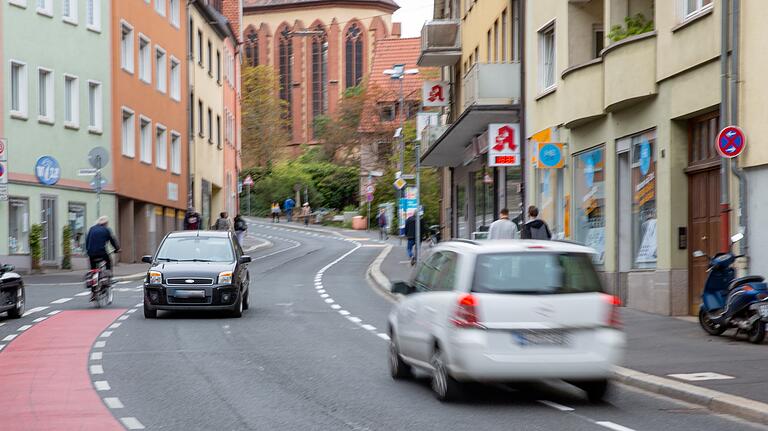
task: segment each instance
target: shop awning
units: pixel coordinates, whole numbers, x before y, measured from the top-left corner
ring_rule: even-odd
[[[518,105],[473,105],[466,109],[462,114],[423,154],[421,159],[423,165],[437,167],[456,167],[463,164],[467,147],[471,144],[473,138],[480,135],[486,131],[489,124],[498,123],[516,123],[520,122]]]

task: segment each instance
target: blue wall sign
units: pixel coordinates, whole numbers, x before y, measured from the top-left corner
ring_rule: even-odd
[[[558,145],[551,144],[547,144],[540,147],[539,160],[541,167],[548,168],[552,168],[557,167],[561,164],[562,156],[562,151]]]
[[[644,176],[649,172],[651,161],[651,148],[650,143],[645,139],[640,145],[639,153],[639,157],[641,174]]]
[[[61,169],[59,163],[52,156],[42,156],[37,161],[35,167],[35,174],[41,184],[48,185],[54,185],[59,181],[61,174]]]

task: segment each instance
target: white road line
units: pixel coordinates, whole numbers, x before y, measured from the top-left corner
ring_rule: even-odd
[[[89,368],[90,374],[95,375],[100,375],[104,373],[104,371],[102,365],[91,365]]]
[[[321,289],[317,291],[317,293],[324,294],[326,293],[326,290],[322,289]]]
[[[363,328],[369,331],[376,331],[377,328],[371,325],[368,324],[364,324],[360,326]]]
[[[340,310],[338,311],[340,315],[346,316],[350,315],[350,312],[345,310]]]
[[[120,322],[116,322],[109,326],[109,329],[116,329],[120,327],[121,325],[121,323]]]
[[[19,327],[17,331],[20,332],[26,331],[26,330],[31,328],[34,325],[31,325],[27,324],[29,325],[24,325],[20,327]]]
[[[50,308],[47,306],[44,306],[40,307],[36,307],[28,310],[24,313],[23,313],[22,317],[25,317],[31,314],[46,310],[46,309]]]
[[[5,322],[0,322],[0,326],[4,326],[5,324]]]
[[[2,341],[11,341],[17,337],[19,335],[17,334],[9,334],[11,335],[7,335]]]
[[[85,292],[81,292],[74,295],[79,297],[83,296],[89,295],[92,293],[88,291],[83,291]]]
[[[341,306],[337,304],[332,304],[331,307],[332,309],[337,310],[341,309]]]
[[[57,300],[51,301],[51,304],[62,304],[67,302],[73,299],[74,298],[68,297],[70,298],[62,298]]]
[[[555,409],[564,412],[568,412],[573,411],[576,409],[546,400],[538,400],[538,403],[542,404]]]
[[[124,406],[122,402],[116,397],[106,397],[103,399],[106,405],[111,409],[120,409],[124,408]]]
[[[106,344],[106,341],[96,341],[94,344],[94,348],[104,348]]]
[[[92,352],[90,356],[90,360],[95,361],[102,360],[103,356],[103,352],[99,352],[101,351],[97,352]]]
[[[327,298],[331,295],[327,294],[324,293],[324,294],[319,295],[322,297],[320,298]]]
[[[119,317],[118,316],[118,320],[122,321],[126,320],[131,316],[126,315],[123,315]]]
[[[332,304],[336,301],[332,300],[334,299],[329,298],[325,299],[325,302],[329,304]]]
[[[46,316],[42,316],[44,317],[40,317],[33,320],[34,323],[38,323],[47,319],[48,317]]]
[[[124,417],[119,419],[128,430],[142,430],[146,428],[134,417]]]
[[[129,309],[127,312],[127,313],[131,313],[131,314],[137,311],[136,310],[134,307],[133,309]]]
[[[63,310],[54,310],[48,313],[49,316],[55,315],[61,312]],[[46,308],[48,308],[47,306]]]
[[[105,331],[99,336],[102,338],[106,338],[111,336],[112,335],[112,331]]]
[[[108,382],[106,381],[94,381],[94,385],[98,392],[99,391],[107,391],[111,390],[111,388]]]
[[[390,339],[390,338],[387,334],[383,333],[378,333],[377,336],[387,341],[391,340]]]
[[[139,303],[135,305],[134,308],[139,308],[143,306],[143,303]]]
[[[597,421],[596,424],[609,429],[616,431],[635,431],[634,429],[623,426],[609,421]]]
[[[354,323],[360,323],[362,320],[358,318],[353,316],[349,316],[348,319],[349,320]]]

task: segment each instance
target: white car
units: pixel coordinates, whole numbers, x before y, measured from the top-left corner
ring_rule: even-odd
[[[432,388],[439,400],[448,401],[460,397],[464,382],[505,382],[547,379],[562,379],[583,389],[591,401],[598,402],[604,398],[613,366],[622,361],[625,343],[618,312],[619,299],[605,293],[592,262],[593,249],[570,243],[555,241],[471,241],[461,240],[441,243],[415,268],[410,282],[396,282],[391,291],[404,295],[389,315],[390,346],[389,363],[393,379],[411,378],[414,366],[431,374]]]

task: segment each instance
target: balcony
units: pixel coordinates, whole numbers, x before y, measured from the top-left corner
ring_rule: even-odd
[[[465,110],[475,105],[482,106],[515,105],[520,103],[521,93],[521,65],[518,63],[489,64],[477,63],[467,72],[463,79],[463,109]]]
[[[427,149],[437,142],[437,141],[445,132],[448,129],[449,125],[429,125],[423,129],[421,137],[421,157],[426,153]]]
[[[421,53],[418,61],[418,65],[424,67],[432,67],[451,66],[455,64],[460,60],[462,55],[461,48],[460,20],[434,20],[426,23],[423,27],[421,33]]]
[[[652,31],[625,39],[615,43],[603,50],[604,75],[605,79],[604,99],[604,109],[609,112],[619,110],[638,103],[657,94],[656,75],[656,45],[657,41],[656,32]]]
[[[567,102],[561,105],[562,117],[565,127],[572,128],[588,122],[605,115],[603,110],[604,96],[604,73],[602,57],[583,64],[566,69],[562,74],[562,87],[558,91],[561,98]]]

